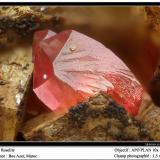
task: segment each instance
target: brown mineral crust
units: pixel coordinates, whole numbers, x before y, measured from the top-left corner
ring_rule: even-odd
[[[144,130],[143,125],[140,125],[140,122],[135,119],[130,117],[123,108],[116,103],[109,97],[108,97],[101,94],[94,97],[90,98],[87,102],[79,104],[71,109],[64,115],[54,115],[54,113],[47,113],[36,117],[26,122],[22,128],[21,132],[26,140],[32,141],[92,141],[106,141],[110,140],[114,141],[121,140],[145,140],[149,139],[149,136],[146,132],[146,135],[143,134]],[[107,114],[106,109],[108,112]]]
[[[15,139],[17,131],[19,128],[22,121],[25,109],[25,104],[28,87],[29,85],[32,72],[31,52],[31,48],[29,47],[20,47],[15,49],[7,51],[1,51],[0,58],[0,108],[0,140],[7,141],[11,141]]]
[[[152,36],[155,41],[158,45],[160,45],[160,41],[159,43],[160,37],[160,7],[156,6],[155,8],[155,6],[153,7],[149,6],[151,7],[145,7],[146,16],[147,24],[148,22],[148,27],[149,27],[152,34]]]
[[[150,135],[150,139],[154,141],[159,141],[160,139],[160,127],[159,123],[160,119],[160,108],[156,106],[153,104],[151,104],[150,107],[148,107],[144,114],[140,115],[139,114],[139,119],[142,123],[145,129],[148,133]]]
[[[48,7],[26,7],[28,6],[22,7],[15,7],[11,6],[13,7],[0,7],[0,47],[3,48],[7,48],[16,44],[20,42],[27,43],[31,43],[32,42],[33,34],[36,30],[38,30],[46,28],[54,29],[56,32],[56,28],[58,25],[59,29],[63,25],[65,21],[63,17],[56,15],[59,10],[57,7],[52,7],[51,11],[50,12]]]
[[[160,108],[154,104],[150,97],[146,94],[144,96],[144,102],[138,115],[137,118],[141,123],[143,126],[144,127],[139,126],[141,127],[141,132],[142,136],[146,136],[146,132],[149,136],[150,134],[150,140],[155,141],[159,141],[160,139],[160,127],[159,123],[160,117]]]

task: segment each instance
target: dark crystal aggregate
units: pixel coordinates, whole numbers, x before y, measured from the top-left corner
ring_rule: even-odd
[[[69,122],[71,122],[74,126],[78,127],[82,127],[85,122],[86,118],[87,118],[86,113],[86,111],[88,107],[88,105],[84,103],[80,103],[82,104],[78,104],[76,107],[72,107],[69,111]]]
[[[95,107],[95,103],[90,102],[90,106],[88,102],[79,104],[77,106],[73,107],[69,110],[68,118],[68,122],[72,127],[70,128],[75,128],[79,129],[84,128],[84,125],[87,124],[87,120],[90,119],[92,122],[92,119],[95,120],[99,121],[99,119],[106,119],[106,127],[105,128],[103,123],[102,126],[98,126],[104,129],[102,130],[106,130],[106,137],[110,135],[110,136],[116,140],[125,140],[129,141],[136,140],[141,140],[149,137],[148,133],[141,123],[132,117],[129,116],[123,107],[118,104],[110,97],[106,97],[106,100],[102,107]],[[92,99],[96,101],[96,105],[98,106],[98,100],[100,105],[102,105],[103,104],[99,100]],[[94,130],[96,132],[95,128],[92,132],[93,135]],[[125,130],[129,127],[128,131]],[[134,134],[131,134],[133,130]],[[94,107],[91,105],[94,104]],[[109,121],[107,121],[108,118]]]
[[[96,108],[90,107],[89,106],[88,102],[79,104],[77,106],[73,107],[69,110],[69,122],[73,124],[74,126],[81,127],[85,124],[85,120],[89,117],[93,118],[94,119],[101,117],[106,118],[115,118],[122,122],[124,125],[128,125],[128,116],[125,110],[113,100],[110,98],[109,98],[105,105],[105,106],[103,109],[99,109],[95,107]]]

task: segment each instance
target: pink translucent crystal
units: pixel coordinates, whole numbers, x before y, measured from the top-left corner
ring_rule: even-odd
[[[49,108],[54,111],[57,110],[67,110],[68,108],[86,100],[89,97],[98,93],[102,91],[107,94],[111,95],[111,97],[124,107],[131,115],[136,115],[141,104],[143,91],[142,87],[135,77],[128,68],[113,52],[97,41],[93,39],[75,31],[71,30],[62,32],[57,34],[49,30],[43,30],[35,33],[33,45],[33,56],[34,66],[33,83],[34,91],[40,100]]]

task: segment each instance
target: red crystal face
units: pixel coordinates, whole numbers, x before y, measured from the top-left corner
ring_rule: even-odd
[[[124,63],[110,50],[100,43],[93,39],[75,31],[68,30],[57,34],[51,31],[38,31],[35,35],[33,46],[34,71],[33,78],[33,83],[34,91],[40,100],[48,107],[53,111],[58,110],[67,110],[68,108],[86,100],[87,98],[96,94],[102,91],[112,96],[111,97],[118,103],[124,106],[127,111],[132,115],[136,115],[141,104],[143,91],[142,87],[135,77]]]

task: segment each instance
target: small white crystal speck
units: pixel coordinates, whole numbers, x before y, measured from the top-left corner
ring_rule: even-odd
[[[47,75],[45,73],[43,76],[43,79],[47,79]]]
[[[71,44],[70,47],[71,52],[72,51],[76,50],[76,45],[75,44]]]
[[[17,106],[18,105],[20,105],[23,95],[24,94],[19,93],[17,94],[16,94],[15,98]]]

